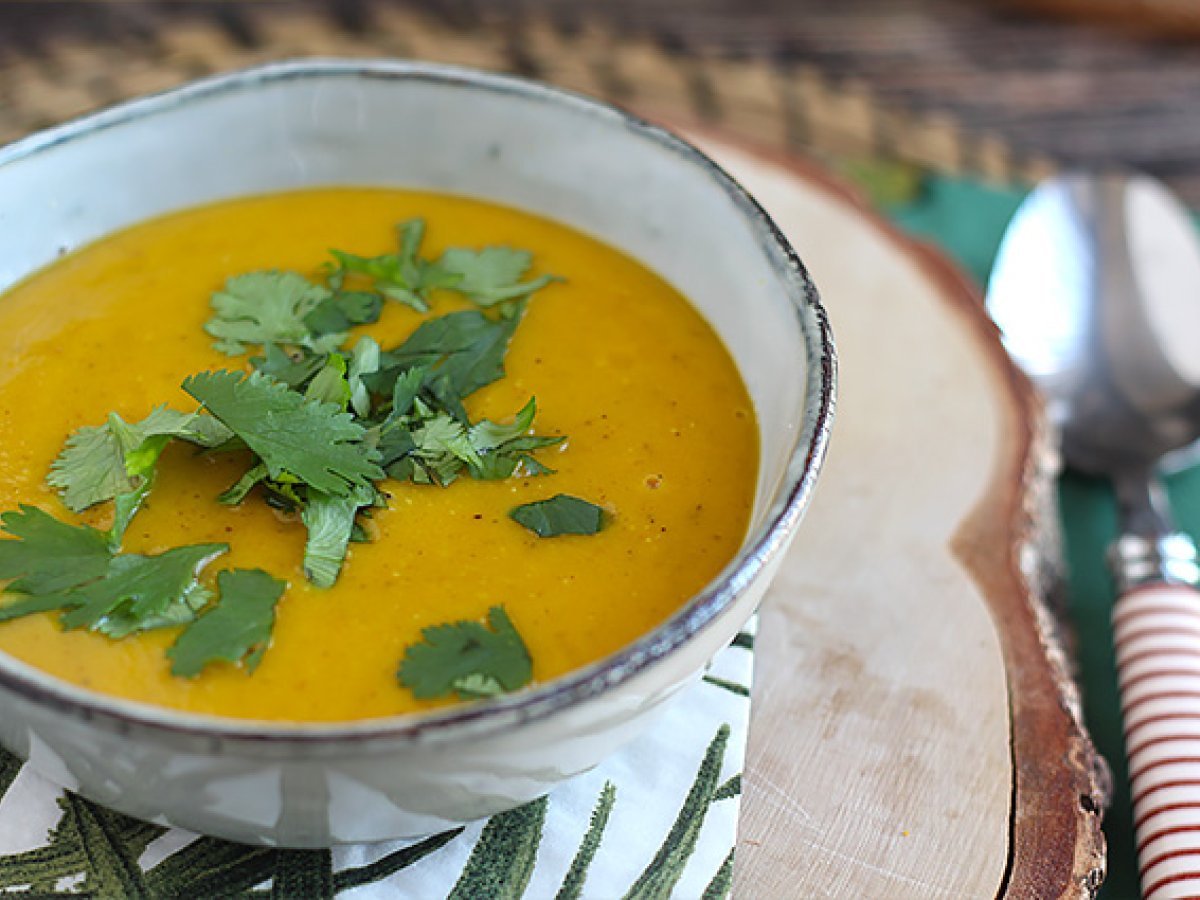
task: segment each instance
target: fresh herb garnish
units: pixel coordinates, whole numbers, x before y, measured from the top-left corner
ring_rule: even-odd
[[[415,218],[398,225],[399,252],[372,257],[363,257],[337,250],[330,251],[335,261],[327,270],[327,282],[338,291],[347,283],[361,283],[370,291],[405,304],[422,313],[429,311],[430,293],[434,290],[452,290],[465,296],[481,307],[489,307],[527,297],[558,279],[550,274],[522,281],[532,264],[532,256],[529,252],[501,246],[488,247],[478,250],[451,248],[435,261],[419,256],[425,230],[424,221]]]
[[[224,370],[192,375],[181,386],[248,446],[259,458],[272,478],[290,475],[325,493],[342,498],[353,491],[385,476],[377,464],[378,453],[364,443],[365,429],[348,414],[332,404],[309,400],[259,372],[248,375]]]
[[[474,621],[462,621],[428,627],[422,630],[422,642],[408,647],[397,674],[398,680],[420,699],[431,699],[454,694],[463,699],[479,699],[514,691],[530,683],[532,676],[532,664],[527,648],[502,606],[492,606],[487,615],[487,625]]]
[[[167,653],[173,674],[186,677],[196,676],[210,663],[220,660],[236,663],[242,662],[249,673],[256,669],[269,643],[274,623],[275,606],[287,585],[263,571],[238,569],[221,571],[218,576],[219,601],[188,626]]]
[[[426,371],[422,387],[427,393],[453,397],[459,403],[477,390],[504,376],[503,361],[513,334],[520,320],[520,315],[492,318],[477,310],[462,310],[423,322],[399,347],[382,353],[378,372],[364,380],[374,393],[392,395],[396,379],[418,366]]]
[[[380,446],[386,470],[392,477],[420,484],[437,484],[446,487],[465,472],[477,480],[500,480],[513,476],[523,466],[525,475],[550,474],[553,470],[537,462],[530,451],[560,443],[564,437],[529,435],[537,405],[532,398],[516,415],[511,425],[498,424],[486,419],[473,424],[465,424],[453,415],[433,411],[419,398],[414,398],[404,407],[413,410],[409,414],[385,422],[381,433]]]
[[[333,294],[320,301],[303,319],[304,324],[315,337],[336,334],[345,335],[353,326],[371,324],[379,320],[384,302],[378,295],[367,292],[350,291]]]
[[[400,302],[422,313],[429,311],[429,292],[438,288],[453,288],[461,276],[445,271],[436,263],[420,257],[419,252],[425,229],[423,220],[415,219],[401,223],[397,228],[400,247],[398,253],[369,257],[364,257],[338,250],[330,251],[336,262],[328,270],[328,282],[339,289],[349,280],[363,282],[380,296]]]
[[[514,508],[508,513],[511,518],[540,537],[545,538],[569,534],[580,535],[591,535],[600,531],[604,524],[604,509],[589,502],[570,495],[559,494],[546,500],[527,503]]]
[[[501,246],[493,246],[477,251],[459,248],[448,249],[438,261],[439,269],[457,278],[452,288],[465,295],[480,306],[489,307],[502,302],[526,297],[556,280],[554,276],[544,275],[526,282],[520,281],[531,266],[532,256],[529,252]]]
[[[332,296],[329,289],[312,283],[298,273],[266,271],[251,273],[230,278],[223,290],[213,294],[211,300],[215,315],[204,327],[209,334],[218,339],[214,346],[230,356],[245,353],[247,344],[265,345],[270,343],[305,346],[317,352],[326,352],[338,348],[345,338],[343,333],[314,332],[305,319]]]
[[[3,529],[15,539],[0,541],[0,578],[9,582],[5,590],[18,598],[0,609],[0,622],[37,612],[65,610],[61,623],[67,628],[87,628],[118,638],[136,632],[188,622],[209,598],[208,591],[196,580],[197,572],[229,547],[224,544],[205,544],[174,548],[156,556],[114,553],[106,534],[94,528],[64,524],[36,507],[23,505],[20,510],[2,515]]]
[[[323,403],[333,404],[343,411],[349,406],[351,391],[347,378],[347,365],[344,357],[337,352],[328,356],[324,365],[309,382],[304,392],[305,399]]]
[[[316,354],[303,348],[295,348],[289,352],[274,344],[266,344],[262,356],[251,357],[249,361],[255,369],[294,389],[299,389],[325,365],[326,355]]]
[[[13,600],[0,608],[0,622],[35,612],[61,611],[64,628],[88,628],[115,638],[155,628],[186,625],[169,654],[176,675],[193,676],[217,659],[241,664],[253,672],[269,642],[275,607],[286,585],[260,570],[222,571],[217,577],[220,601],[198,579],[198,572],[229,547],[223,543],[177,547],[154,556],[119,552],[123,534],[152,488],[159,458],[170,440],[181,440],[207,452],[243,451],[251,456],[243,476],[216,499],[238,505],[258,487],[268,503],[298,515],[309,532],[303,559],[306,577],[321,588],[334,584],[345,561],[348,543],[368,539],[359,517],[385,502],[376,483],[388,476],[423,484],[449,485],[464,474],[480,480],[552,474],[532,453],[565,439],[531,434],[537,406],[532,398],[508,423],[469,419],[465,398],[504,375],[504,356],[530,296],[557,278],[546,274],[525,280],[533,259],[528,252],[504,247],[448,250],[435,260],[420,256],[425,223],[412,219],[398,226],[398,252],[369,258],[335,250],[321,282],[293,272],[261,271],[233,277],[210,298],[214,315],[204,326],[220,351],[233,356],[261,346],[250,374],[216,370],[190,376],[181,386],[201,405],[194,413],[159,407],[139,423],[127,423],[114,412],[103,425],[82,428],[70,437],[46,479],[73,512],[112,500],[114,521],[109,531],[66,524],[29,505],[1,517],[10,540],[0,540],[0,576]],[[462,622],[425,629],[423,643],[410,647],[398,675],[419,696],[482,697],[520,688],[532,677],[528,651],[501,606],[490,609],[487,624]],[[425,321],[399,346],[386,350],[367,335],[345,350],[352,328],[377,322],[387,298],[425,313],[436,290],[455,291],[478,306]],[[592,504],[562,496],[512,511],[541,507],[542,533],[590,533],[586,520]]]
[[[233,435],[226,427],[212,417],[195,413],[183,413],[160,405],[139,423],[128,424],[114,412],[103,426],[84,426],[69,437],[63,451],[52,465],[46,481],[59,491],[65,504],[75,512],[134,491],[151,476],[160,454],[170,438],[178,438],[205,448],[216,447],[228,441]]]
[[[32,596],[57,595],[101,577],[105,574],[112,553],[106,533],[89,526],[74,526],[60,521],[36,507],[22,504],[18,511],[4,512],[0,519],[4,531],[17,539],[0,541],[0,579],[10,582],[6,590]],[[0,619],[9,617],[0,609]]]
[[[519,473],[528,477],[555,473],[531,455],[533,451],[558,444],[566,439],[562,436],[541,436],[528,433],[536,414],[536,401],[532,397],[509,425],[498,424],[486,419],[471,426],[467,434],[480,459],[479,465],[471,470],[472,477],[484,480],[502,480]]]
[[[381,364],[381,348],[375,340],[368,336],[362,336],[351,351],[346,377],[350,395],[349,403],[357,417],[366,419],[370,414],[372,405],[371,397],[365,379],[378,371]]]
[[[117,639],[136,632],[186,623],[208,602],[212,593],[197,581],[197,573],[216,557],[228,551],[227,544],[201,544],[173,548],[157,555],[123,554],[114,555],[103,578],[80,586],[62,596],[62,606],[68,608],[60,620],[66,629],[87,628]]]
[[[2,515],[3,529],[16,539],[0,541],[0,578],[9,582],[5,590],[17,598],[0,608],[0,622],[35,613],[62,610],[61,622],[66,629],[87,628],[117,640],[137,632],[179,625],[188,625],[169,653],[174,674],[194,675],[215,658],[236,661],[247,656],[247,669],[253,671],[269,639],[274,606],[286,585],[259,571],[222,571],[218,576],[221,601],[196,618],[213,596],[196,578],[200,570],[229,548],[224,544],[203,544],[175,548],[154,556],[114,553],[103,532],[86,526],[70,526],[29,505]]]
[[[373,487],[355,488],[348,497],[338,497],[313,490],[309,491],[300,517],[309,532],[304,554],[303,566],[306,577],[317,587],[328,588],[335,583],[345,559],[348,544],[353,536],[356,515],[361,508],[377,504],[379,495]]]

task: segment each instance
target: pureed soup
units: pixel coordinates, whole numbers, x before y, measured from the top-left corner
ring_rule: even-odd
[[[0,569],[10,586],[0,608],[0,650],[70,682],[105,693],[183,710],[254,719],[328,721],[383,716],[494,694],[545,681],[603,657],[653,628],[720,571],[736,552],[747,528],[758,465],[758,436],[752,405],[732,359],[708,324],[673,288],[631,258],[561,225],[505,207],[456,197],[390,190],[324,189],[238,200],[182,212],[117,233],[50,266],[0,299],[1,510],[8,510]]]

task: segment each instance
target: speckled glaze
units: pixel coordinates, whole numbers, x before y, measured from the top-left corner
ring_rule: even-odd
[[[418,187],[485,198],[554,218],[634,254],[688,296],[723,337],[747,382],[762,429],[762,463],[750,533],[737,559],[669,621],[613,656],[563,678],[507,697],[424,715],[316,725],[247,722],[179,713],[91,693],[0,655],[0,741],[56,782],[133,816],[244,842],[306,848],[420,835],[519,805],[593,765],[636,735],[736,632],[755,609],[801,520],[823,457],[833,410],[835,357],[825,313],[802,264],[755,202],[709,159],[677,138],[604,104],[534,83],[453,68],[391,61],[306,61],[276,64],[206,81],[118,107],[21,141],[0,151],[0,289],[107,232],[172,210],[241,195],[332,184]]]

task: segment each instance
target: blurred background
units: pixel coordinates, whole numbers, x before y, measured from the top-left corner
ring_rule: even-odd
[[[729,0],[303,0],[61,2],[0,0],[0,144],[96,108],[210,74],[273,59],[315,55],[407,57],[451,62],[529,75],[587,92],[676,123],[711,125],[769,150],[804,153],[838,172],[902,227],[941,246],[978,284],[984,284],[1001,231],[1023,194],[1039,178],[1062,167],[1132,167],[1160,176],[1194,208],[1200,208],[1200,2],[1193,0]],[[1099,560],[1115,529],[1111,498],[1103,485],[1069,475],[1060,486],[1070,580],[1061,602],[1070,609],[1088,724],[1115,773],[1114,802],[1105,827],[1110,846],[1110,875],[1103,898],[1138,896],[1108,621],[1112,590]],[[1171,480],[1183,527],[1200,532],[1200,475],[1192,471]]]
[[[200,75],[271,58],[311,54],[398,55],[451,60],[520,72],[581,87],[621,102],[682,104],[704,119],[744,121],[757,113],[760,139],[827,155],[900,162],[1000,181],[1025,181],[1055,163],[1125,163],[1161,176],[1194,204],[1200,202],[1200,41],[1200,6],[1192,0],[711,0],[325,0],[252,2],[0,0],[0,138],[7,139],[131,94],[157,90]]]

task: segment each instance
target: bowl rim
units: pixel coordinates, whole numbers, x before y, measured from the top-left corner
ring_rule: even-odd
[[[809,501],[826,452],[835,406],[837,358],[829,322],[815,285],[795,251],[755,199],[713,160],[682,138],[619,107],[576,92],[527,79],[444,64],[408,60],[311,58],[274,62],[214,76],[88,114],[0,148],[0,167],[107,129],[221,95],[258,89],[278,82],[332,77],[433,83],[508,95],[558,106],[625,129],[639,139],[673,152],[683,164],[695,167],[725,191],[775,262],[800,325],[806,348],[806,389],[801,422],[777,498],[765,512],[763,523],[721,572],[661,624],[608,656],[529,689],[492,699],[436,710],[357,720],[308,723],[235,718],[176,710],[81,688],[0,652],[0,690],[125,734],[148,731],[177,737],[255,745],[285,743],[335,749],[346,742],[428,743],[503,732],[598,696],[635,677],[699,633],[731,605],[786,546]]]

